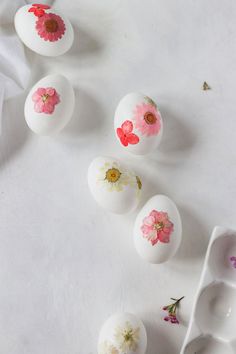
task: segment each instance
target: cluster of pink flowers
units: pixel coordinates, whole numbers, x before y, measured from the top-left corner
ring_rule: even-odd
[[[54,111],[56,103],[57,105],[60,101],[59,95],[54,88],[50,87],[46,88],[38,88],[34,93],[32,96],[32,99],[34,103],[34,108],[37,113],[41,113],[52,114]]]
[[[144,218],[142,227],[141,228],[143,235],[143,237],[150,241],[153,246],[159,241],[163,243],[169,243],[170,241],[170,236],[174,229],[174,225],[169,219],[169,217],[167,213],[162,211],[152,210],[150,214],[146,217]]]
[[[168,316],[167,314],[164,318],[165,321],[170,322],[173,324],[179,324],[179,320],[177,319],[177,315],[176,313],[178,308],[181,301],[184,297],[179,298],[181,299],[176,299],[172,298],[170,299],[175,301],[175,302],[169,305],[163,307],[163,310],[168,312]]]

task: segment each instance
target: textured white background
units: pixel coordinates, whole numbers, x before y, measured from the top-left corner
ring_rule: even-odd
[[[69,53],[57,58],[44,58],[25,50],[33,71],[28,88],[48,73],[64,73],[72,82],[76,91],[76,107],[72,121],[58,137],[39,137],[30,132],[23,118],[23,105],[27,92],[5,104],[4,111],[3,131],[0,142],[1,165],[0,172],[0,353],[9,354],[95,354],[99,329],[108,316],[117,311],[131,311],[143,319],[148,335],[148,354],[178,354],[183,340],[210,233],[214,225],[218,224],[235,228],[236,134],[236,0],[144,0],[79,0],[75,1],[57,0],[54,6],[71,18],[75,31],[75,42]],[[132,226],[137,212],[123,216],[112,215],[97,207],[89,192],[86,177],[89,161],[101,153],[126,159],[143,179],[144,192],[140,208],[148,198],[157,193],[162,193],[171,197],[179,207],[183,222],[183,243],[175,259],[163,265],[150,265],[141,260],[133,249]],[[123,95],[132,91],[141,91],[157,100],[164,119],[164,136],[160,149],[146,159],[128,155],[117,144],[113,131],[113,116],[116,105]],[[173,326],[164,322],[161,307],[169,302],[169,297],[186,296],[181,309],[181,326]],[[203,92],[200,87],[205,80],[212,86],[212,91]]]

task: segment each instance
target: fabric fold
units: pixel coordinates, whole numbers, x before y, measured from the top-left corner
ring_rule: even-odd
[[[30,74],[30,68],[24,51],[24,47],[17,35],[14,28],[14,16],[17,9],[26,3],[22,0],[9,2],[8,0],[1,0],[0,11],[0,51],[0,132],[1,134],[2,120],[2,109],[4,100],[16,96],[24,90],[28,82]]]

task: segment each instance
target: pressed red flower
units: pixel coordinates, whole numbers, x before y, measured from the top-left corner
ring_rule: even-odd
[[[179,298],[181,299],[176,299],[172,298],[170,299],[175,301],[175,302],[169,305],[163,307],[164,312],[165,311],[168,311],[168,315],[165,316],[164,319],[167,322],[171,322],[173,324],[179,324],[179,321],[176,315],[177,310],[181,301],[184,297]]]
[[[123,146],[128,146],[128,144],[136,145],[139,141],[139,138],[136,134],[132,133],[133,129],[133,124],[131,121],[127,120],[121,125],[121,128],[117,128],[116,133],[117,131],[117,136],[118,136]]]
[[[32,4],[32,7],[27,11],[29,12],[33,12],[36,17],[40,17],[44,15],[45,14],[45,10],[50,9],[50,6],[49,5],[41,4]]]

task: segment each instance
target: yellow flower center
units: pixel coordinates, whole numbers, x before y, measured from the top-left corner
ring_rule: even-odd
[[[162,222],[158,222],[160,223],[157,223],[154,225],[154,229],[157,231],[161,231],[164,227],[164,223]]]
[[[151,112],[146,112],[144,116],[144,118],[145,122],[149,125],[155,124],[157,120],[156,116]]]
[[[106,170],[106,176],[105,178],[108,182],[113,183],[117,182],[119,179],[121,175],[121,173],[118,169],[114,168],[113,168]]]
[[[126,342],[133,341],[133,333],[132,328],[131,330],[125,331],[124,334],[124,341]]]
[[[47,100],[49,96],[48,94],[44,94],[43,96],[42,94],[42,101],[45,103]]]

